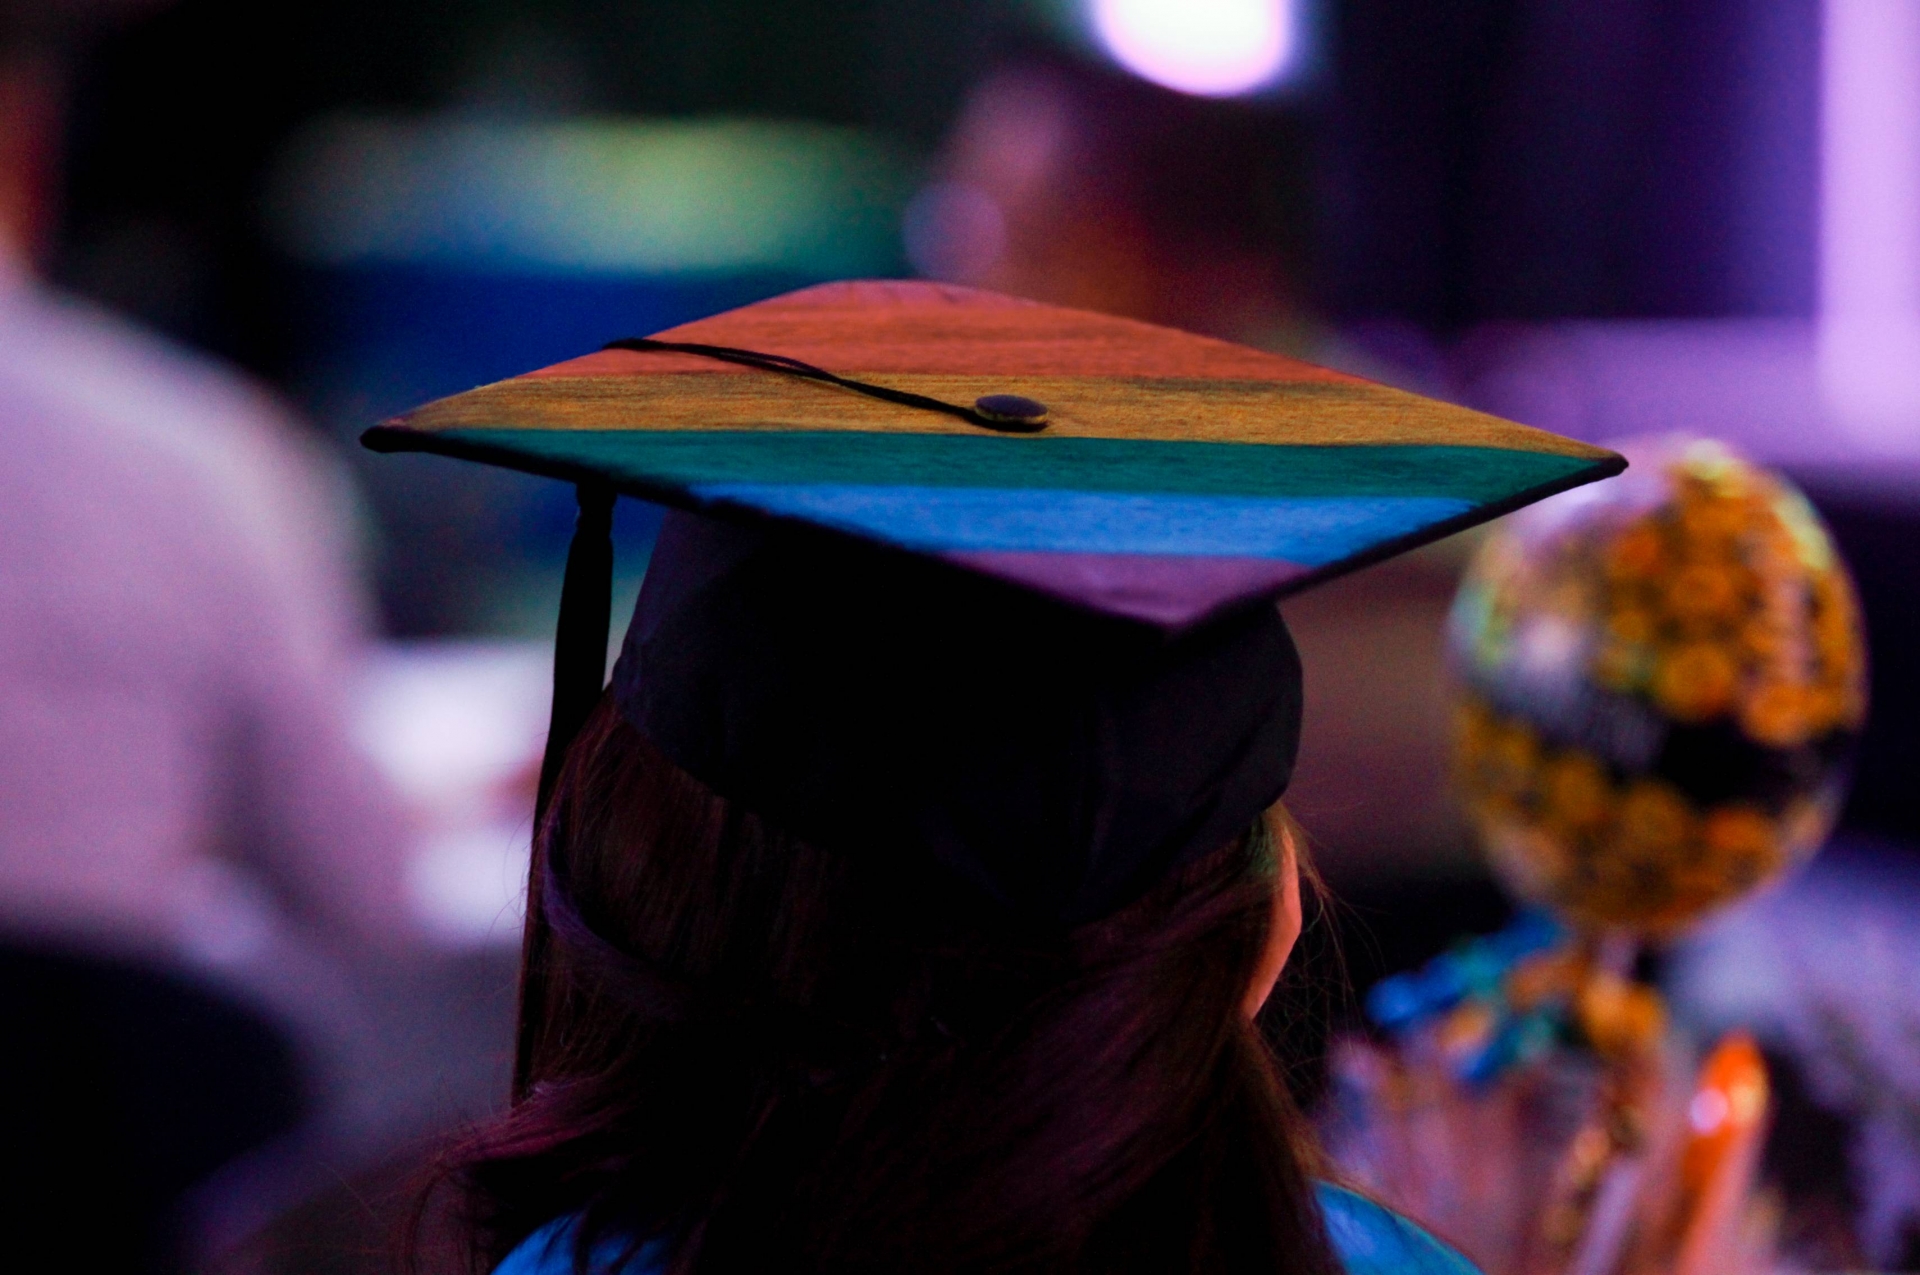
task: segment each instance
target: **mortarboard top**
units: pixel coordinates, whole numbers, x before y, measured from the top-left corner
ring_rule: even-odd
[[[614,348],[434,402],[367,432],[370,448],[437,452],[576,481],[582,507],[562,595],[554,706],[539,804],[543,812],[567,746],[602,693],[612,552],[606,533],[614,491],[671,504],[613,679],[612,699],[629,725],[709,789],[805,840],[890,863],[934,865],[1007,914],[1058,929],[1111,915],[1179,865],[1227,842],[1286,790],[1302,712],[1299,659],[1276,608],[1251,606],[1624,468],[1615,453],[1271,354],[1148,325],[935,284],[866,282],[815,287],[658,334],[710,352]],[[524,1086],[545,1019],[538,977],[554,924],[581,935],[558,866],[544,863],[538,838],[530,883],[516,1086]],[[1046,408],[1043,429],[1013,434],[997,409],[1034,416],[993,396],[1020,396]]]
[[[1249,598],[1280,595],[1483,521],[1554,492],[1618,472],[1625,463],[1606,450],[1269,353],[1141,323],[926,282],[857,282],[818,286],[663,332],[662,339],[767,352],[817,365],[840,375],[965,405],[992,394],[1019,394],[1047,406],[1046,428],[1022,437],[820,383],[683,353],[610,349],[440,400],[367,432],[374,449],[436,452],[568,479],[603,481],[620,491],[684,508],[746,511],[797,519],[964,565],[1091,608],[1178,629]]]

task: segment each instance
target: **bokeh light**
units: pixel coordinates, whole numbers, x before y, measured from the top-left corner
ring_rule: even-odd
[[[991,194],[972,184],[957,182],[937,182],[922,189],[908,204],[904,214],[902,235],[907,258],[918,273],[929,278],[969,283],[984,277],[1000,258],[1006,246],[1006,224],[1003,210]]]
[[[290,140],[268,184],[264,211],[272,239],[294,260],[326,266],[405,262],[579,274],[709,275],[778,269],[821,278],[892,272],[898,260],[895,218],[911,187],[903,159],[868,131],[809,122],[720,118],[664,120],[612,116],[532,122],[442,115],[335,114],[315,121]]]
[[[1296,5],[1292,0],[1091,0],[1090,14],[1096,35],[1109,54],[1124,67],[1143,78],[1182,92],[1208,96],[1235,96],[1277,83],[1293,62],[1298,40]]]

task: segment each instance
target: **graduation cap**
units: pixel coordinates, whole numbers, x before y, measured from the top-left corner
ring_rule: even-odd
[[[1063,927],[1111,914],[1172,869],[1241,832],[1287,786],[1299,731],[1301,671],[1272,600],[1625,467],[1613,452],[1272,354],[1144,324],[931,283],[858,282],[807,289],[431,403],[365,434],[369,448],[437,452],[576,482],[581,512],[563,587],[543,808],[568,743],[601,694],[609,618],[611,501],[619,492],[671,505],[612,682],[624,717],[672,760],[719,793],[804,838],[859,854],[926,857],[1013,913]],[[529,905],[529,953],[539,924],[537,864]]]

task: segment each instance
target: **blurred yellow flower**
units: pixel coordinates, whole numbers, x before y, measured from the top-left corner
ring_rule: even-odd
[[[1524,727],[1507,723],[1497,726],[1486,755],[1485,771],[1489,785],[1494,792],[1518,797],[1532,791],[1539,762],[1539,747],[1536,737]]]
[[[1576,1012],[1581,1029],[1597,1050],[1605,1054],[1642,1053],[1664,1034],[1666,1019],[1664,1007],[1657,992],[1619,977],[1600,974],[1587,979],[1580,988],[1576,1003]]]
[[[1664,596],[1667,613],[1691,630],[1737,624],[1747,607],[1748,572],[1733,561],[1693,562],[1673,571],[1666,581]]]
[[[1739,667],[1728,648],[1716,642],[1699,641],[1670,646],[1657,657],[1651,688],[1656,704],[1682,723],[1704,721],[1720,714],[1732,707],[1738,689]]]
[[[1654,651],[1647,645],[1610,639],[1602,643],[1596,651],[1592,663],[1592,676],[1602,686],[1612,691],[1627,692],[1638,690],[1646,681],[1653,665]]]
[[[1633,468],[1618,485],[1594,489],[1583,504],[1519,515],[1488,536],[1467,575],[1449,627],[1457,667],[1470,670],[1455,731],[1457,777],[1465,807],[1496,869],[1518,892],[1547,902],[1580,926],[1669,932],[1780,872],[1818,846],[1836,817],[1845,739],[1865,718],[1867,683],[1862,621],[1850,578],[1817,514],[1791,484],[1709,440],[1669,440],[1628,450]],[[1551,667],[1520,641],[1548,616],[1586,658]],[[1702,750],[1725,746],[1731,766],[1720,771]],[[1794,754],[1751,768],[1749,750]],[[1751,787],[1728,793],[1721,784],[1751,769]],[[1717,772],[1712,789],[1695,778]],[[1579,748],[1544,741],[1586,740]]]
[[[1614,830],[1614,841],[1631,859],[1670,854],[1682,848],[1694,832],[1694,815],[1690,803],[1674,786],[1659,779],[1640,779],[1628,787],[1620,803]]]
[[[1611,610],[1606,617],[1606,629],[1609,637],[1625,643],[1644,644],[1652,642],[1657,634],[1657,623],[1653,612],[1647,608],[1635,606],[1624,606]]]
[[[1651,523],[1643,521],[1631,525],[1609,542],[1604,555],[1604,569],[1607,579],[1620,582],[1655,579],[1660,573],[1666,558],[1663,540],[1658,528]]]
[[[1744,654],[1754,663],[1770,663],[1783,657],[1792,645],[1793,631],[1773,617],[1763,614],[1748,621],[1740,629],[1740,645]]]
[[[1814,698],[1805,686],[1785,681],[1764,681],[1754,686],[1745,697],[1739,711],[1741,726],[1748,736],[1771,747],[1788,748],[1804,743],[1814,732]]]
[[[1556,756],[1543,767],[1541,783],[1543,814],[1548,822],[1569,830],[1593,827],[1605,821],[1611,812],[1613,789],[1605,768],[1587,754],[1568,752]]]
[[[1707,865],[1741,887],[1747,885],[1779,867],[1782,853],[1776,822],[1756,807],[1741,803],[1721,806],[1709,812],[1702,822],[1701,839],[1707,851]]]

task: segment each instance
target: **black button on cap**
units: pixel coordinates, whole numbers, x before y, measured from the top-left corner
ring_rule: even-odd
[[[992,394],[975,399],[974,410],[983,418],[992,423],[1018,429],[1035,430],[1043,428],[1047,421],[1048,409],[1044,404],[1027,397],[1011,394]]]

